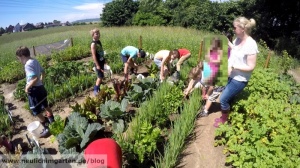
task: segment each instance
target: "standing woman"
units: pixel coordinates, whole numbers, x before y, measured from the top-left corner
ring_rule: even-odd
[[[236,38],[232,44],[229,40],[228,44],[231,49],[230,57],[228,61],[228,76],[229,74],[228,82],[225,89],[221,95],[220,100],[222,115],[220,118],[215,119],[214,127],[219,127],[219,125],[224,123],[227,121],[230,110],[229,102],[239,93],[245,88],[247,84],[256,65],[256,61],[257,57],[258,49],[256,42],[250,35],[252,29],[256,24],[254,19],[248,19],[244,17],[238,17],[233,21],[233,25]]]

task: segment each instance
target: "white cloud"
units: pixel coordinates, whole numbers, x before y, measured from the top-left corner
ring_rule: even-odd
[[[100,18],[100,14],[101,14],[104,7],[104,4],[102,3],[85,3],[85,4],[77,6],[72,7],[72,8],[77,10],[77,13],[76,11],[69,14],[63,16],[61,21],[64,22],[68,21],[71,22],[77,20],[85,19],[96,18]]]
[[[102,11],[103,6],[104,8],[104,4],[102,3],[87,3],[85,4],[73,7],[74,9],[86,11],[95,10],[100,10]]]

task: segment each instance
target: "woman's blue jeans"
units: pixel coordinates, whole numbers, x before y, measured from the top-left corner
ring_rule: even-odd
[[[242,82],[235,80],[231,78],[228,78],[228,82],[220,97],[221,110],[223,111],[230,110],[230,104],[229,104],[232,99],[245,88],[248,82]]]

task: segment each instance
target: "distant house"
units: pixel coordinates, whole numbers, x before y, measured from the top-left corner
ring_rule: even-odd
[[[34,25],[30,23],[26,23],[26,24],[22,26],[22,31],[28,31],[36,29],[35,28],[35,26]]]
[[[72,24],[71,23],[67,21],[67,22],[61,24],[61,26],[71,26]]]
[[[10,25],[8,25],[10,26],[6,28],[6,33],[12,33],[14,29],[14,26]]]
[[[55,27],[61,26],[63,24],[59,23],[53,24],[55,23],[49,24],[48,22],[48,25],[45,25],[44,28]]]
[[[35,27],[36,29],[40,29],[44,28],[44,23],[42,22],[40,22],[36,24]]]
[[[13,32],[21,32],[22,30],[22,28],[20,24],[18,22],[17,26],[16,24],[13,30]]]

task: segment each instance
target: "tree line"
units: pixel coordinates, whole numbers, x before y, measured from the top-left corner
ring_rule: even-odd
[[[209,0],[137,0],[114,0],[106,4],[100,17],[103,26],[152,26],[179,26],[187,28],[192,28],[209,31],[217,33],[229,33],[233,34],[232,21],[238,16],[243,16],[255,19],[257,23],[256,29],[252,32],[252,36],[257,40],[264,40],[270,48],[279,52],[287,50],[289,54],[296,58],[300,59],[300,1],[296,0],[284,1],[260,0],[233,0],[222,2],[212,2]]]

